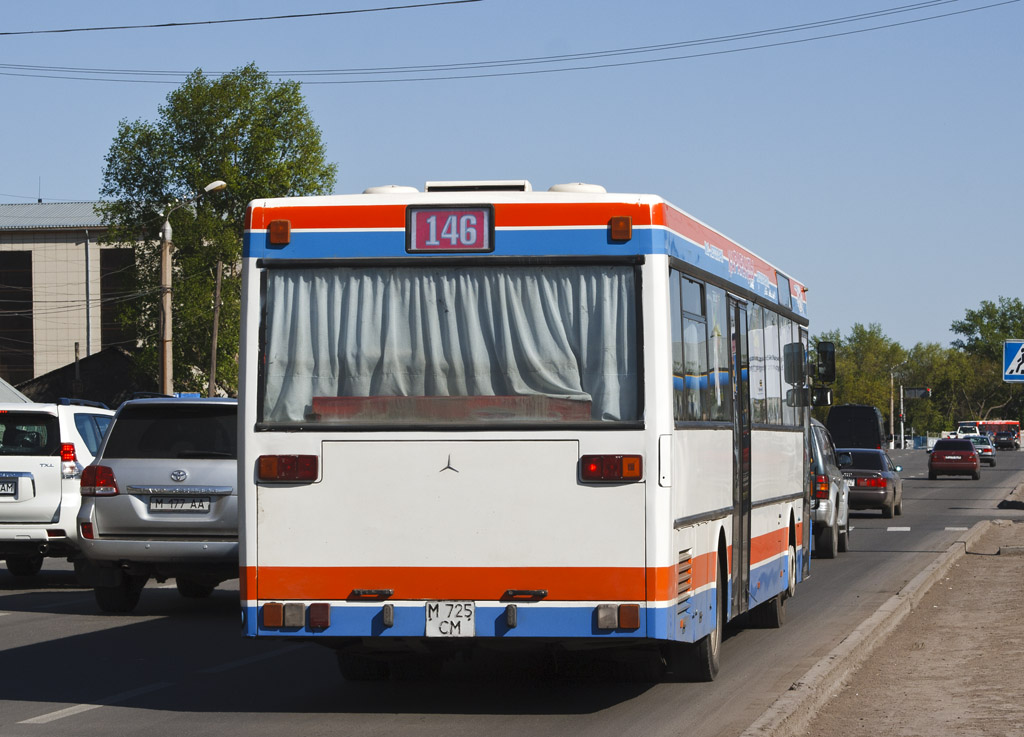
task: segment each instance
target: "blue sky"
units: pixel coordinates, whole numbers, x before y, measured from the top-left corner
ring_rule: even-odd
[[[567,181],[595,182],[612,191],[658,193],[807,284],[812,334],[874,322],[907,348],[919,342],[950,343],[949,325],[983,300],[1024,296],[1024,244],[1018,222],[1024,212],[1024,3],[965,0],[900,4],[897,0],[835,3],[748,0],[482,0],[449,5],[255,22],[64,33],[15,34],[10,32],[189,22],[379,8],[403,1],[271,2],[55,2],[6,4],[0,15],[0,82],[4,95],[0,203],[97,199],[103,164],[119,120],[155,120],[158,107],[189,71],[225,72],[250,62],[277,77],[297,78],[338,172],[337,193],[388,183],[421,185],[431,179],[529,179],[536,190]],[[705,40],[702,44],[568,61],[405,74],[354,74],[313,77],[299,72],[449,65],[604,52]],[[899,8],[901,12],[796,30],[784,29]],[[770,30],[778,33],[731,40],[720,39]]]

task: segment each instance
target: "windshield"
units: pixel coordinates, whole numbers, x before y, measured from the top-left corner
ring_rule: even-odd
[[[598,423],[633,422],[639,420],[640,400],[636,271],[634,265],[500,265],[274,268],[267,271],[260,406],[261,421],[267,424],[305,423],[395,425]]]

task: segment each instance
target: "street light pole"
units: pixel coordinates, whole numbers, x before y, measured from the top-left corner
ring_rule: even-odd
[[[172,326],[172,276],[171,253],[173,246],[173,231],[170,222],[171,214],[182,207],[195,202],[206,193],[223,189],[227,186],[223,180],[215,180],[204,187],[203,192],[188,200],[180,202],[167,210],[164,222],[160,232],[161,242],[161,326],[160,359],[161,394],[173,395],[173,349]]]

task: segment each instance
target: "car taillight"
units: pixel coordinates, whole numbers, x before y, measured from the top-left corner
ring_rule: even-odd
[[[112,468],[104,466],[91,465],[83,468],[80,489],[82,496],[110,496],[120,494]]]
[[[583,455],[580,461],[580,476],[583,481],[594,482],[609,482],[629,480],[638,480],[642,478],[642,457],[638,455]]]
[[[62,443],[60,447],[61,469],[62,478],[73,478],[78,477],[81,469],[77,461],[75,447],[73,443]]]
[[[258,458],[257,471],[257,480],[266,482],[285,481],[315,481],[318,476],[318,457],[314,455],[263,455]]]
[[[827,476],[823,475],[817,475],[815,478],[815,486],[814,484],[815,497],[819,499],[829,499],[829,481]]]
[[[884,478],[855,478],[855,486],[862,487],[884,487],[888,484]]]

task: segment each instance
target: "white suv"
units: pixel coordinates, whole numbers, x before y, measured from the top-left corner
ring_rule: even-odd
[[[811,419],[811,457],[810,461],[812,513],[812,527],[814,538],[814,552],[816,557],[835,558],[838,552],[846,552],[849,548],[849,497],[850,481],[845,478],[839,467],[835,447],[829,432],[823,424]]]
[[[80,505],[80,480],[82,468],[91,462],[114,415],[105,405],[83,400],[63,399],[56,403],[0,403],[0,557],[5,559],[8,570],[15,576],[33,576],[40,570],[44,557],[70,557],[80,548],[76,519]]]

